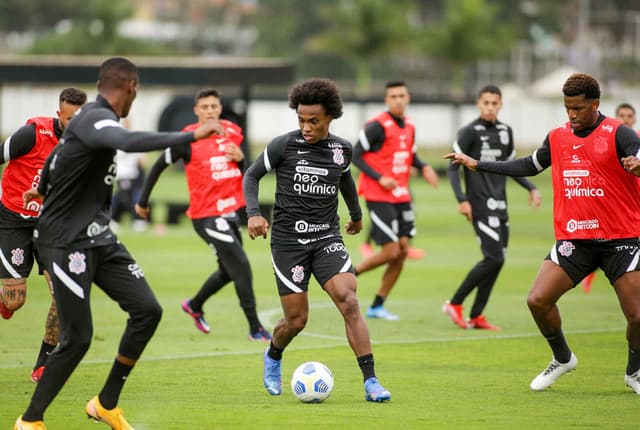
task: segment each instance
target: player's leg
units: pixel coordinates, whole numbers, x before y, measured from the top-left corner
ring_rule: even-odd
[[[58,346],[48,358],[46,368],[36,388],[29,405],[22,417],[26,421],[41,421],[45,411],[73,372],[90,346],[93,330],[89,297],[95,260],[92,250],[72,250],[52,248],[48,249],[39,248],[39,252],[45,265],[51,276],[57,307],[60,332],[60,341]]]
[[[34,264],[33,245],[33,226],[29,224],[22,228],[0,228],[0,315],[5,319],[10,319],[14,312],[21,308],[26,301],[27,287],[27,279]],[[0,222],[5,221],[8,215],[0,210]]]

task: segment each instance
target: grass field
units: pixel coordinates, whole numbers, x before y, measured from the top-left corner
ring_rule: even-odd
[[[551,353],[526,309],[526,295],[541,261],[553,243],[549,171],[534,179],[543,194],[543,207],[535,211],[528,208],[526,191],[510,181],[511,240],[507,260],[485,313],[490,321],[504,328],[499,332],[463,331],[454,326],[440,311],[441,304],[449,297],[480,254],[471,226],[459,215],[448,182],[443,178],[437,191],[414,179],[419,231],[413,245],[428,250],[426,259],[408,262],[400,280],[387,303],[389,310],[402,316],[400,321],[369,320],[378,376],[393,395],[390,404],[365,403],[360,372],[345,339],[342,318],[319,287],[312,282],[310,321],[305,331],[288,347],[283,361],[284,391],[280,397],[269,397],[261,383],[263,345],[247,341],[247,327],[231,284],[204,306],[213,333],[204,336],[180,309],[181,300],[193,294],[216,265],[210,252],[185,220],[162,235],[151,232],[135,233],[125,227],[119,236],[137,259],[164,308],[163,321],[128,382],[119,402],[135,429],[281,429],[285,428],[372,429],[420,429],[433,428],[486,429],[637,428],[639,398],[624,386],[623,378],[626,362],[625,323],[615,296],[600,273],[589,296],[576,287],[560,301],[566,335],[580,362],[577,370],[561,379],[547,392],[531,392],[528,384],[547,364]],[[40,343],[49,298],[42,280],[35,276],[30,281],[28,304],[10,320],[0,322],[0,428],[8,429],[27,405],[34,388],[28,377]],[[91,294],[95,335],[90,351],[46,413],[45,422],[50,429],[106,428],[88,421],[83,412],[84,404],[100,390],[115,354],[126,315],[96,287]],[[312,360],[324,362],[334,372],[335,388],[330,398],[322,404],[302,404],[292,395],[287,381],[298,363]],[[268,241],[245,241],[252,265],[259,311],[269,330],[281,314],[270,262]],[[382,272],[378,270],[359,277],[359,298],[363,309],[371,303]],[[156,189],[156,199],[180,197],[184,189],[180,175],[167,173]],[[358,261],[361,236],[345,237],[354,261]],[[272,189],[266,179],[260,193],[269,201]]]

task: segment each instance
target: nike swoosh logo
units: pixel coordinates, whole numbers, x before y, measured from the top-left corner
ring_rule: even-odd
[[[307,154],[311,151],[304,151],[298,150],[297,153],[300,154]]]
[[[585,145],[583,144],[579,144],[581,145],[573,145],[573,149],[575,150],[580,148]]]

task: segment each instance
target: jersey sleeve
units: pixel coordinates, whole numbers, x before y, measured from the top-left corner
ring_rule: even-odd
[[[35,133],[35,124],[32,123],[22,126],[6,139],[0,146],[0,165],[11,160],[22,156],[30,152],[33,147],[34,147],[36,138]]]
[[[529,176],[535,176],[543,171],[551,165],[551,154],[549,144],[549,136],[547,136],[541,147],[537,148],[532,154],[526,157],[513,159],[504,161],[478,161],[477,167],[479,171],[483,171],[516,177]]]

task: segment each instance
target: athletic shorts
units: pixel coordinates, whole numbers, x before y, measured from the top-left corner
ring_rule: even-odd
[[[410,202],[396,204],[381,202],[366,202],[371,221],[371,230],[370,237],[374,240],[377,245],[383,245],[390,242],[398,242],[400,237],[414,237],[416,232],[415,225],[415,217],[413,207]]]
[[[340,235],[313,242],[305,245],[301,245],[295,249],[282,249],[272,248],[272,262],[280,297],[289,294],[307,292],[310,277],[312,273],[321,287],[336,274],[348,272],[355,274],[349,254]]]
[[[562,267],[576,285],[596,268],[601,268],[611,284],[627,272],[640,270],[639,266],[640,254],[640,239],[636,238],[604,240],[561,240],[557,241],[545,259],[553,262]]]
[[[33,243],[33,233],[36,223],[36,219],[23,219],[19,215],[7,210],[4,206],[0,205],[0,279],[13,278],[27,278],[31,272],[34,262],[38,262],[39,274],[44,272]]]

